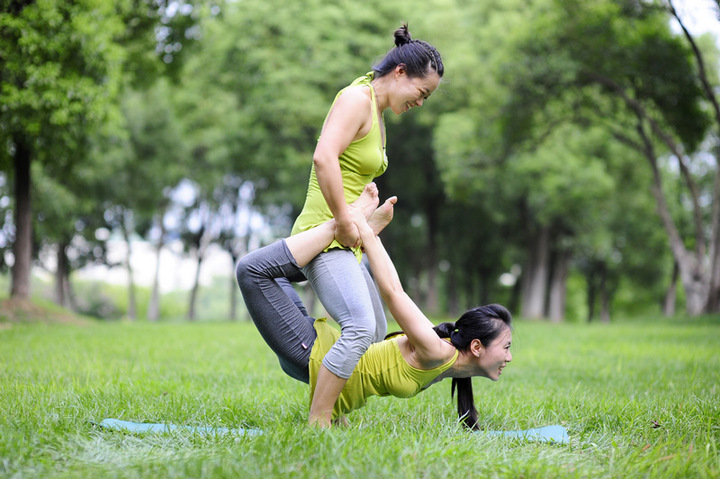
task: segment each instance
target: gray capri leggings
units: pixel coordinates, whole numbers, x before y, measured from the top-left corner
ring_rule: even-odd
[[[365,265],[358,262],[352,251],[344,249],[332,249],[318,255],[302,270],[331,318],[341,326],[341,337],[326,354],[322,364],[335,375],[346,379],[350,377],[360,358],[372,343],[383,340],[387,331],[387,325],[383,307],[375,283]]]
[[[262,337],[278,357],[282,369],[290,376],[302,382],[309,383],[309,372],[308,367],[311,350],[317,335],[313,325],[315,320],[310,317],[290,282],[306,280],[286,245],[284,239],[250,253],[237,262],[236,274],[238,284],[251,317]]]

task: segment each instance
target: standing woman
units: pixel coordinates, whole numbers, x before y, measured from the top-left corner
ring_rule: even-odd
[[[320,368],[309,416],[309,423],[329,427],[334,405],[357,363],[372,342],[380,341],[386,333],[386,322],[381,301],[368,271],[360,262],[362,255],[358,230],[347,206],[359,197],[364,187],[387,169],[385,129],[382,114],[388,108],[398,115],[422,104],[438,86],[445,70],[438,50],[426,42],[412,39],[406,24],[394,32],[395,45],[372,70],[338,93],[325,120],[315,151],[305,204],[293,227],[293,236],[335,218],[335,241],[302,270],[328,313],[341,327],[341,336],[325,357]]]

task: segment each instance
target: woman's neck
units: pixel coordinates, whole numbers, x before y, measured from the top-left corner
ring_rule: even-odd
[[[386,75],[379,78],[372,79],[371,83],[373,87],[377,101],[377,105],[380,112],[384,112],[389,106],[388,92],[389,88],[388,81],[390,79],[390,75]]]
[[[461,351],[459,351],[458,357],[454,364],[443,374],[445,377],[460,378],[474,377],[478,375],[478,369],[476,363],[476,358],[471,354]]]

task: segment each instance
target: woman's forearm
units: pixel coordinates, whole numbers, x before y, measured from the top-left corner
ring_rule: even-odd
[[[343,181],[338,159],[329,155],[316,152],[314,158],[315,172],[320,189],[327,204],[332,214],[336,221],[336,237],[341,244],[351,247],[356,246],[357,238],[357,230],[348,209],[345,198]]]
[[[364,249],[369,261],[373,276],[377,283],[382,296],[387,301],[396,293],[401,293],[404,291],[396,269],[389,255],[385,249],[379,237],[369,228],[361,228],[361,237]]]
[[[324,155],[317,155],[313,158],[317,180],[321,191],[335,219],[347,223],[352,222],[347,210],[347,206],[345,201],[344,190],[341,171],[338,159],[325,157]]]

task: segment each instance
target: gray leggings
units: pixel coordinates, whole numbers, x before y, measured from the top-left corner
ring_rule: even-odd
[[[358,262],[352,251],[344,249],[332,249],[318,255],[302,270],[331,318],[341,326],[341,337],[326,354],[322,364],[335,375],[346,379],[350,377],[360,358],[372,343],[383,340],[387,330],[386,320],[381,300],[374,282],[365,265]]]
[[[262,337],[278,357],[282,369],[290,376],[305,383],[309,383],[309,374],[308,367],[311,350],[317,335],[314,328],[314,319],[310,317],[290,282],[306,280],[287,247],[283,239],[270,245],[249,253],[238,262],[236,273],[238,284],[251,317]]]

